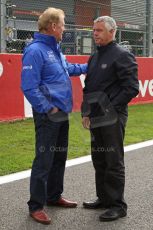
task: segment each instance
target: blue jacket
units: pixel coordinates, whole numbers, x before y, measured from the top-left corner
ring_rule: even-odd
[[[23,91],[25,96],[35,110],[40,113],[46,113],[54,107],[57,107],[63,111],[67,113],[72,112],[72,88],[70,78],[70,76],[79,75],[87,72],[87,64],[71,64],[67,62],[64,56],[61,52],[58,44],[53,36],[51,36],[39,33],[35,33],[34,39],[25,49],[22,61],[22,74],[21,87]]]

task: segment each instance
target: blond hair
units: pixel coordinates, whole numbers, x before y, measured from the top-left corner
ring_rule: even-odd
[[[63,10],[55,8],[51,8],[51,7],[47,9],[40,15],[40,16],[38,20],[38,27],[39,31],[47,30],[47,28],[50,22],[51,23],[58,23],[60,19],[61,16],[65,17],[65,14]]]

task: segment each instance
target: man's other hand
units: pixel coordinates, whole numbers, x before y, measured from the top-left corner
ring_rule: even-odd
[[[89,129],[90,127],[90,121],[89,117],[83,117],[82,122],[83,126],[85,129]]]

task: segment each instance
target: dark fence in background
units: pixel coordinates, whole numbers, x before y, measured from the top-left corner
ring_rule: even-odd
[[[48,7],[55,7],[63,9],[66,15],[66,29],[63,35],[62,48],[64,54],[82,54],[80,55],[90,54],[94,51],[95,47],[92,36],[92,32],[93,20],[99,16],[104,15],[112,16],[116,20],[118,27],[116,38],[116,41],[132,52],[137,56],[149,56],[152,52],[152,13],[151,8],[153,0],[76,0],[69,0],[65,1],[61,0],[25,0],[27,1],[19,0],[0,0],[1,4],[1,52],[14,53],[22,53],[24,48],[33,38],[34,31],[37,31],[37,21],[40,14]]]

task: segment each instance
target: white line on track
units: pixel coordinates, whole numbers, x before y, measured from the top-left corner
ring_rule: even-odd
[[[30,177],[31,170],[27,170],[25,171],[19,172],[4,176],[0,176],[0,184],[3,184],[11,182],[18,180],[23,179]],[[86,156],[70,160],[67,160],[66,165],[66,167],[68,167],[81,164],[83,163],[90,162],[91,160],[91,156],[89,155],[87,156]],[[125,146],[125,152],[127,152],[139,149],[145,147],[152,146],[153,144],[153,140],[149,140],[151,141],[142,142],[140,143],[127,146]]]

